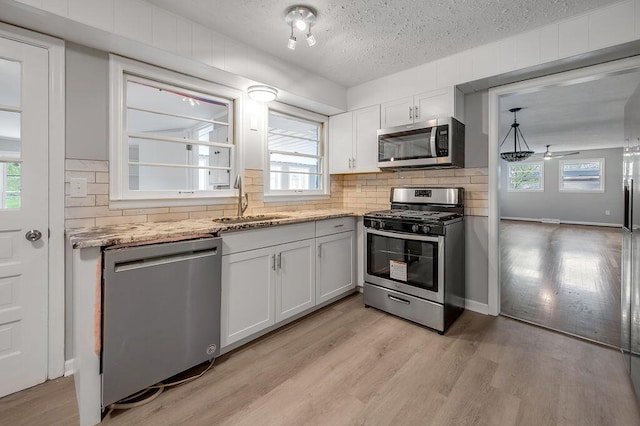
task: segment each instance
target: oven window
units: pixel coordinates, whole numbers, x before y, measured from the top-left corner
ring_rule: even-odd
[[[373,276],[402,283],[435,292],[438,291],[437,269],[438,259],[437,242],[407,240],[400,238],[394,238],[372,234],[367,234],[367,273]]]
[[[430,142],[431,132],[436,130],[436,128],[423,128],[385,136],[379,136],[379,141],[378,145],[379,151],[379,161],[389,161],[410,160],[414,159],[435,157],[437,155],[432,151]]]

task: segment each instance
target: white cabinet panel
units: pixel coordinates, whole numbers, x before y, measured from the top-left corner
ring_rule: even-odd
[[[110,31],[114,31],[114,0],[69,0],[68,7],[68,15],[70,19],[92,26]]]
[[[377,131],[380,127],[380,105],[373,106],[357,110],[353,112],[354,144],[352,168],[354,172],[360,173],[367,172],[379,172],[377,165],[378,160],[377,139]]]
[[[413,123],[413,114],[414,100],[413,96],[412,96],[384,103],[381,106],[381,128],[386,128]]]
[[[329,162],[330,174],[374,172],[380,171],[377,165],[377,131],[380,126],[380,105],[368,107],[330,117],[329,126]]]
[[[276,288],[276,323],[315,306],[315,239],[311,239],[283,245],[276,247],[277,254],[276,269],[277,273]]]
[[[192,56],[192,31],[191,22],[185,19],[177,18],[177,53],[182,56],[189,58],[193,57]]]
[[[540,62],[540,32],[536,30],[516,35],[515,38],[516,47],[515,58],[515,68],[520,69],[539,64]]]
[[[540,63],[555,61],[559,58],[559,24],[553,24],[540,28]]]
[[[221,318],[221,346],[224,347],[241,339],[275,324],[274,303],[275,282],[274,259],[274,248],[265,248],[223,256],[222,263],[222,295]]]
[[[633,1],[624,1],[595,11],[589,15],[589,25],[588,30],[589,50],[594,50],[634,40],[635,28],[635,6]]]
[[[350,173],[353,153],[353,116],[352,112],[348,112],[341,114],[331,116],[329,120],[329,166],[330,174]]]
[[[153,7],[153,19],[152,23],[153,27],[153,45],[158,48],[171,52],[177,53],[177,17],[173,14],[157,7]]]
[[[341,233],[327,236],[316,239],[317,260],[316,271],[316,303],[321,303],[348,291],[355,288],[356,280],[356,272],[355,268],[356,260],[355,231]]]
[[[417,95],[414,98],[414,109],[414,117],[416,121],[423,121],[436,118],[452,116],[453,115],[455,98],[454,100],[453,89],[452,87],[428,92]]]
[[[212,48],[213,36],[210,30],[198,24],[193,24],[192,29],[192,58],[208,65],[212,65]]]
[[[140,0],[115,0],[115,23],[114,21],[115,32],[129,38],[143,42],[148,44],[152,44],[152,7],[147,3]]]
[[[47,0],[42,2],[42,9],[61,16],[68,16],[68,0]]]
[[[563,58],[586,52],[589,48],[588,44],[588,28],[589,16],[582,16],[577,18],[572,19],[559,23],[559,54],[560,58]]]

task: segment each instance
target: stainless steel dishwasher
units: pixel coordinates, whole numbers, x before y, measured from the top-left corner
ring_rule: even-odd
[[[103,272],[102,325],[102,404],[103,408],[125,397],[219,355],[220,339],[221,268],[221,238],[204,238],[202,239],[104,250]]]

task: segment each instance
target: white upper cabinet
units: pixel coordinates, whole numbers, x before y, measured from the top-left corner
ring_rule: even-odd
[[[386,128],[419,122],[441,117],[454,117],[464,123],[464,94],[458,89],[452,86],[446,88],[435,90],[396,100],[381,104],[381,128]]]
[[[359,109],[330,117],[329,126],[330,173],[334,174],[378,172],[377,161],[377,131],[380,127],[380,105],[375,105],[370,107]]]

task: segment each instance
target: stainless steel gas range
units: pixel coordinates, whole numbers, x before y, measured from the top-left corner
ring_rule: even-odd
[[[458,188],[401,187],[391,189],[391,210],[372,212],[364,215],[364,225],[366,229],[366,246],[364,300],[365,306],[376,308],[431,328],[442,334],[463,311],[465,296],[465,274],[464,189]]]

